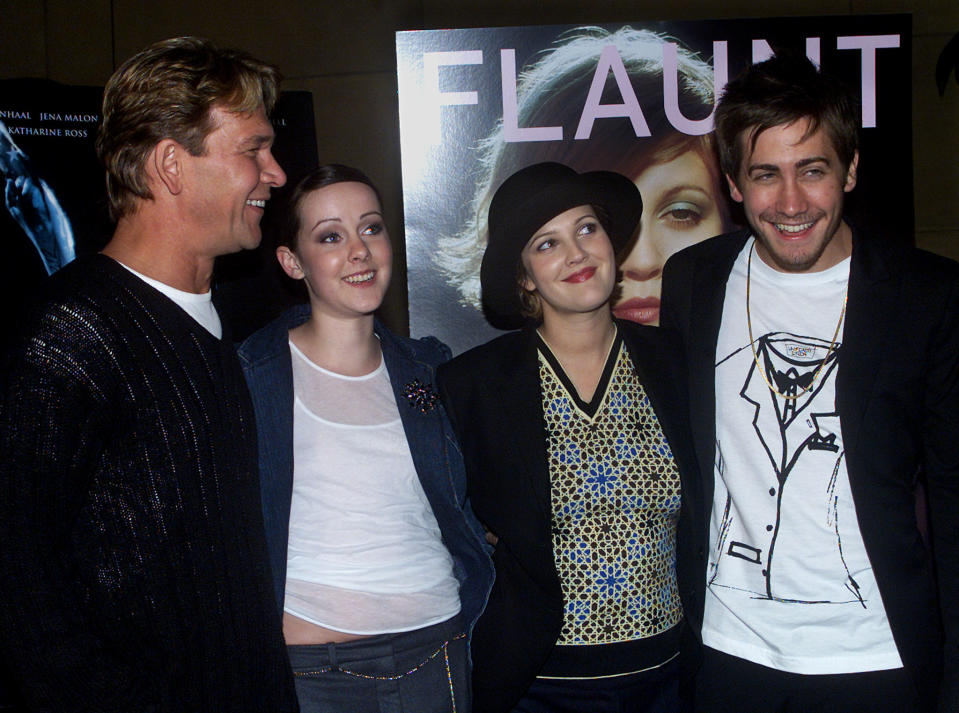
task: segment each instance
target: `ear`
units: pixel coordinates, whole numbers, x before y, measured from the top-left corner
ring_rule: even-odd
[[[525,274],[521,283],[521,287],[528,292],[532,293],[536,293],[536,288],[535,284],[529,275]]]
[[[292,250],[285,246],[281,246],[276,249],[276,256],[279,263],[285,274],[291,278],[296,280],[303,279],[305,275],[301,268],[298,260]]]
[[[848,168],[844,186],[843,189],[846,192],[850,192],[855,186],[857,182],[859,154],[857,150],[854,154],[853,158]]]
[[[151,154],[151,158],[156,176],[170,194],[177,195],[183,190],[183,167],[182,162],[187,152],[179,143],[172,139],[162,139],[154,148]]]
[[[742,203],[744,199],[733,177],[728,172],[725,176],[729,188],[730,194],[734,201]]]

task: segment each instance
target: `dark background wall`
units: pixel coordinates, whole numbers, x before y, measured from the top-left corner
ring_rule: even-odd
[[[395,65],[394,32],[398,30],[517,25],[801,15],[909,12],[913,14],[912,96],[916,242],[920,246],[959,259],[959,87],[951,80],[944,97],[939,97],[934,78],[935,63],[944,45],[959,29],[959,3],[954,0],[746,0],[591,0],[271,0],[3,0],[0,12],[0,78],[39,77],[72,84],[102,85],[119,62],[152,42],[166,37],[188,34],[204,36],[224,46],[238,47],[279,66],[286,78],[284,88],[312,91],[320,162],[345,162],[364,168],[381,187],[396,254],[396,273],[382,316],[399,332],[407,329],[406,294]],[[876,210],[895,210],[895,206],[877,206]]]

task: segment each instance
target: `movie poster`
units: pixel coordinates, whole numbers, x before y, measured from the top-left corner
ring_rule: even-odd
[[[458,353],[499,333],[485,320],[480,303],[479,268],[485,243],[486,213],[492,193],[511,173],[534,162],[560,161],[580,170],[615,170],[634,179],[644,199],[644,213],[637,241],[620,257],[622,277],[613,310],[619,317],[649,324],[658,324],[662,265],[678,249],[742,225],[742,212],[732,203],[715,157],[711,134],[714,100],[728,79],[780,46],[804,54],[858,91],[861,98],[862,143],[858,185],[847,201],[848,217],[860,230],[888,239],[913,240],[911,133],[911,16],[886,15],[619,24],[592,26],[548,26],[397,32],[397,51],[404,203],[411,335],[435,334]]]
[[[41,79],[0,80],[0,167],[4,187],[0,218],[0,243],[4,257],[0,272],[0,342],[11,333],[29,300],[37,294],[45,278],[76,257],[102,250],[114,229],[108,214],[104,173],[94,152],[103,92],[101,87],[65,85]],[[221,317],[236,334],[245,335],[279,312],[291,299],[269,269],[276,260],[259,249],[241,257],[231,257],[217,264],[217,283],[231,299],[219,300]],[[317,154],[311,94],[307,92],[283,92],[272,117],[277,136],[273,153],[294,181],[316,165]],[[249,297],[249,289],[255,289],[256,299]]]

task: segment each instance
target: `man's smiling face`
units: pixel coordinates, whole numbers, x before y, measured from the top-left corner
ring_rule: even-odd
[[[257,247],[261,238],[260,223],[271,189],[281,187],[286,181],[286,176],[272,155],[273,129],[262,107],[250,114],[237,113],[215,106],[211,111],[214,128],[205,139],[204,154],[198,156],[184,155],[186,173],[185,190],[190,203],[190,218],[203,245],[203,251],[214,256]]]
[[[735,179],[727,175],[732,197],[743,204],[747,219],[758,241],[757,254],[771,267],[784,272],[806,272],[819,271],[832,266],[851,254],[851,230],[842,218],[844,195],[855,186],[858,152],[848,167],[842,166],[828,133],[822,126],[806,137],[808,120],[804,119],[792,123],[773,127],[758,134],[752,151],[748,149],[752,136],[748,130],[738,139],[745,143],[744,160]]]

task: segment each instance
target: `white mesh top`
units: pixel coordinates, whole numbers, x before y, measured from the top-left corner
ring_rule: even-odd
[[[460,610],[457,579],[453,576],[452,561],[416,472],[385,365],[364,376],[352,377],[335,374],[316,365],[291,343],[294,387],[294,480],[284,611],[326,628],[357,634],[373,634],[413,630],[449,619]]]

